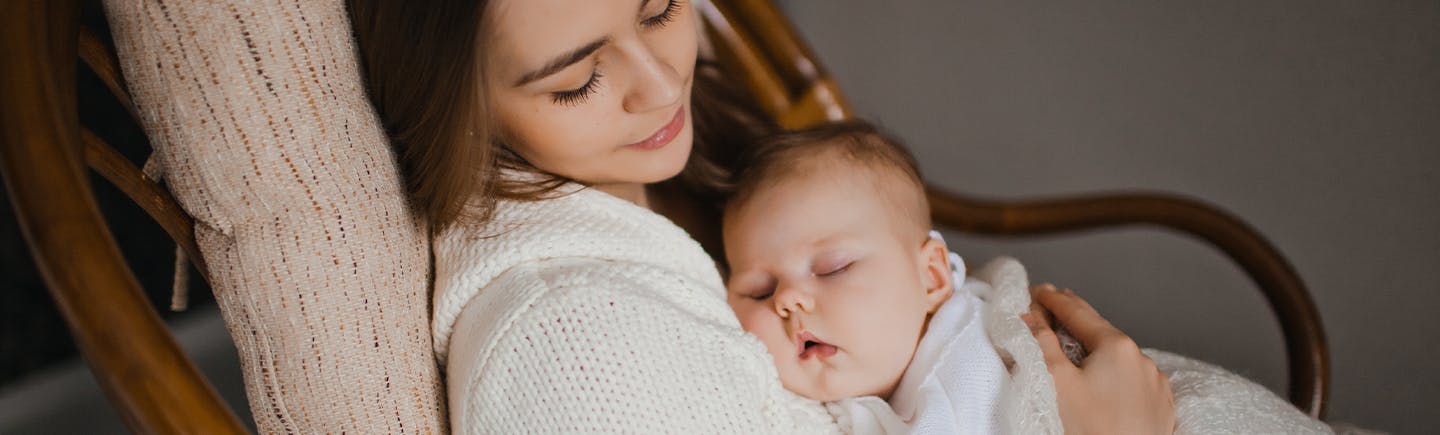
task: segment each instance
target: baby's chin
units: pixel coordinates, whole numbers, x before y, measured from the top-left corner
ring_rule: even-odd
[[[823,402],[832,402],[850,398],[871,395],[856,386],[832,385],[823,374],[815,377],[798,375],[792,376],[781,376],[782,385],[788,390],[803,397]],[[844,374],[830,373],[831,376],[847,376]]]
[[[847,398],[845,395],[837,394],[817,388],[813,385],[795,385],[782,379],[782,383],[786,389],[800,396],[810,399],[822,402],[831,402],[841,400]]]

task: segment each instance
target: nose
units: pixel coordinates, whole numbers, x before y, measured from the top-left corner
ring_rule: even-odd
[[[811,293],[797,286],[788,286],[777,290],[774,298],[775,310],[779,317],[788,319],[792,314],[801,312],[810,313],[815,309],[815,299]]]
[[[634,77],[623,101],[624,109],[631,113],[644,113],[649,111],[671,107],[682,97],[683,89],[682,79],[676,69],[657,56],[655,52],[644,41],[636,41],[631,50],[627,50],[634,61]]]

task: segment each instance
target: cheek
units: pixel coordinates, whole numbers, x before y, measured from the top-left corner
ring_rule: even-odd
[[[616,136],[604,126],[614,124],[605,122],[606,114],[596,110],[600,104],[583,104],[573,107],[568,107],[551,104],[544,98],[539,98],[540,103],[510,102],[497,102],[498,119],[501,126],[500,134],[502,141],[527,160],[541,169],[563,175],[579,178],[584,178],[575,173],[577,167],[609,148],[603,138]]]
[[[736,307],[735,311],[743,329],[763,338],[768,334],[772,333],[777,322],[770,317],[775,317],[772,312],[768,314],[753,303],[746,303],[745,306]]]
[[[788,341],[779,317],[771,310],[766,309],[757,302],[748,302],[746,307],[735,308],[735,311],[743,329],[759,338],[773,354],[777,351],[777,346],[783,346],[788,348]]]
[[[697,56],[698,46],[698,27],[693,3],[685,7],[687,11],[683,16],[677,16],[674,22],[661,31],[653,33],[647,36],[647,40],[657,56],[676,70],[682,78],[688,77],[693,72]]]
[[[866,319],[862,322],[850,322],[852,332],[868,347],[872,347],[872,357],[897,358],[903,355],[907,361],[916,344],[912,339],[919,337],[926,313],[919,283],[913,275],[893,273],[889,274],[878,274],[855,284],[844,300],[832,302],[841,304],[846,318]]]
[[[694,29],[682,33],[692,36],[675,38],[665,44],[660,55],[671,65],[682,79],[689,79],[693,74],[695,68],[697,57],[698,42],[694,36]]]

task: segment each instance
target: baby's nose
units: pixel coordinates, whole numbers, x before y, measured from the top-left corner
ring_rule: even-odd
[[[778,315],[782,318],[788,318],[793,314],[800,312],[810,313],[815,307],[815,302],[813,298],[809,293],[798,287],[786,287],[777,291],[774,299],[776,304],[775,308]]]

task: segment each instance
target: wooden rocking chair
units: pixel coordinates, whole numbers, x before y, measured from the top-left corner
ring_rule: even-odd
[[[0,59],[0,135],[0,168],[26,238],[53,297],[99,383],[133,432],[149,433],[243,433],[243,427],[188,360],[126,266],[100,215],[85,173],[86,166],[120,188],[162,226],[202,272],[207,268],[196,246],[192,221],[167,190],[141,175],[141,170],[79,124],[76,103],[76,56],[99,76],[123,105],[133,110],[113,51],[88,29],[79,28],[79,8],[74,0],[20,1],[1,19]],[[967,233],[1007,236],[1032,235],[1135,225],[1159,226],[1205,240],[1235,261],[1260,288],[1281,325],[1286,344],[1290,401],[1313,417],[1323,417],[1329,386],[1328,352],[1318,313],[1304,285],[1284,257],[1251,227],[1231,215],[1205,203],[1170,195],[1139,193],[1024,202],[985,200],[932,188],[928,189],[936,224]],[[716,0],[701,11],[717,56],[754,94],[768,114],[786,127],[797,127],[850,117],[851,112],[838,88],[788,22],[768,0]]]

